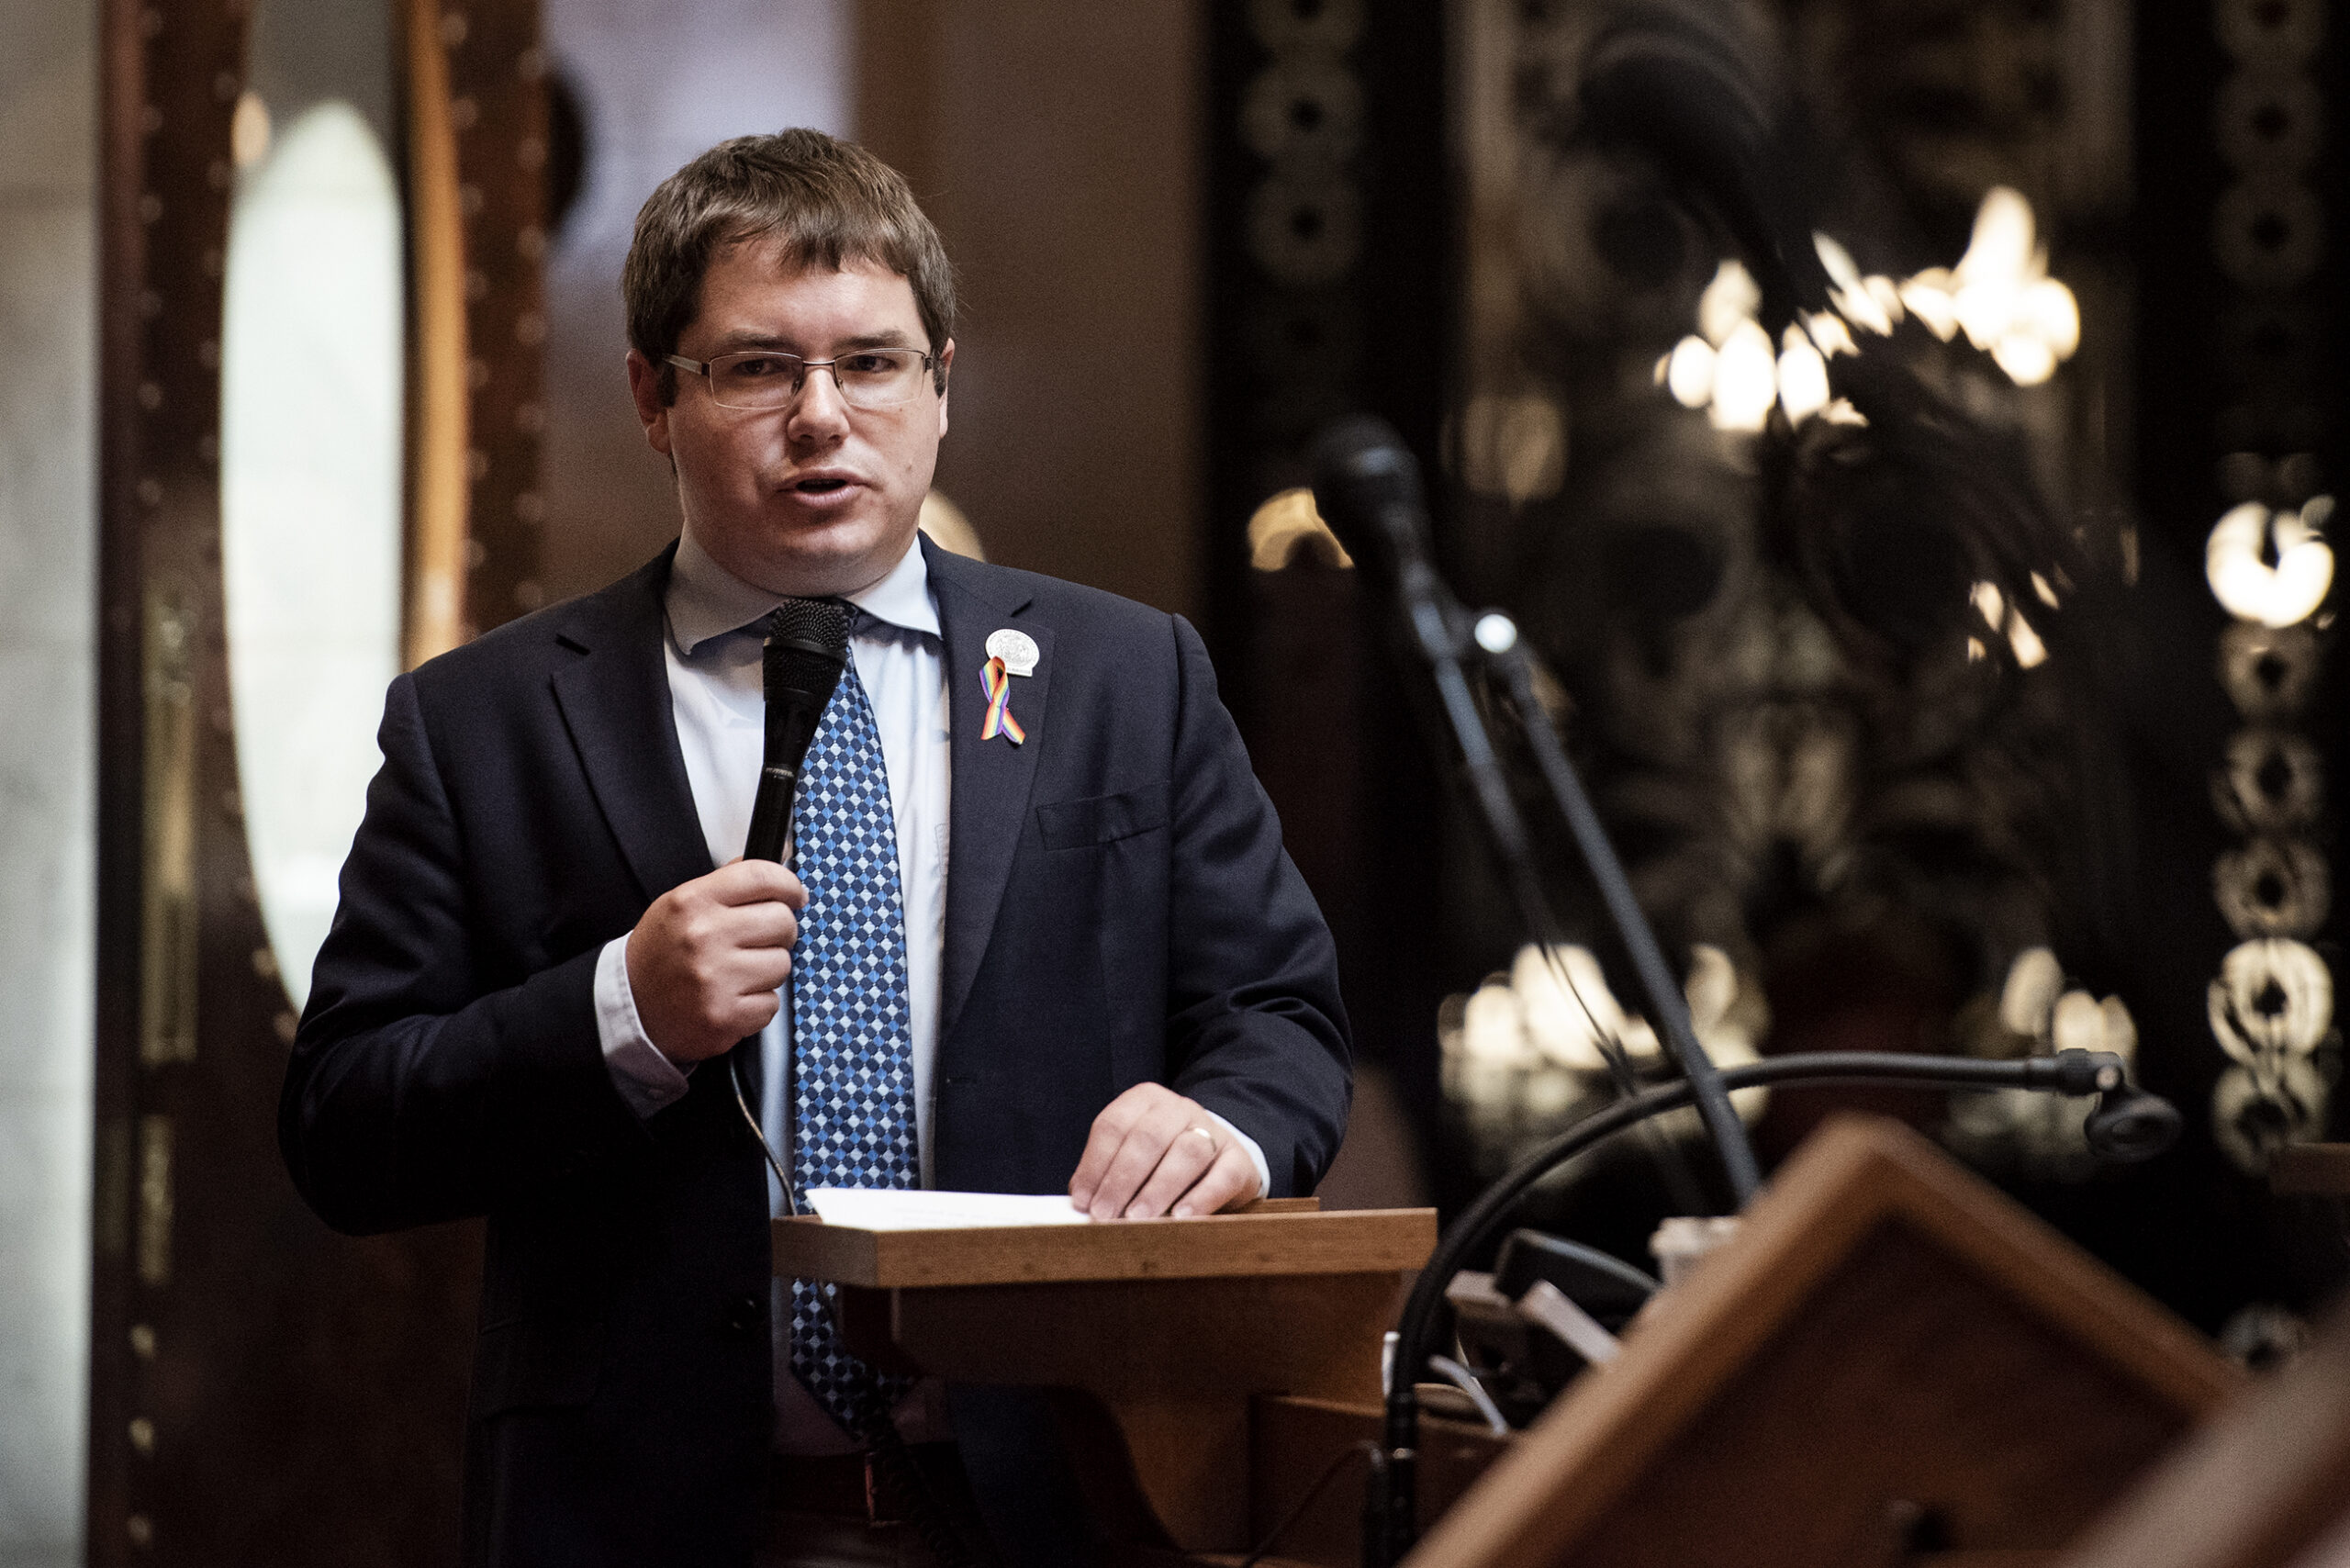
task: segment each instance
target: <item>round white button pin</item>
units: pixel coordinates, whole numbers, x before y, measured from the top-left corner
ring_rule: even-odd
[[[1017,630],[1006,628],[994,631],[987,640],[984,647],[989,656],[1002,659],[1007,671],[1013,676],[1026,677],[1033,675],[1040,656],[1038,645],[1029,635]]]

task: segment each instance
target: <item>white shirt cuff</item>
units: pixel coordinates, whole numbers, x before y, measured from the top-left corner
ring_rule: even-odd
[[[634,1002],[625,959],[626,935],[610,940],[599,953],[595,974],[594,999],[600,1048],[616,1090],[639,1118],[647,1118],[683,1097],[688,1090],[688,1076],[650,1041],[643,1027]]]
[[[1259,1188],[1252,1197],[1260,1200],[1270,1194],[1270,1184],[1269,1165],[1259,1145],[1226,1119],[1203,1105],[1202,1110],[1243,1147],[1255,1169],[1259,1179]]]

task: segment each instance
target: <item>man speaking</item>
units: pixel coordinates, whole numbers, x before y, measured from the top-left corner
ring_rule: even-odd
[[[1015,1395],[882,1381],[842,1352],[816,1288],[771,1280],[765,1141],[797,1183],[1069,1193],[1099,1219],[1196,1214],[1311,1189],[1337,1148],[1348,1097],[1348,1048],[1331,945],[1187,622],[1106,594],[940,553],[915,528],[947,418],[955,289],[940,241],[900,176],[854,145],[802,129],[724,142],[676,173],[643,206],[625,269],[630,385],[650,444],[673,465],[683,519],[679,543],[620,584],[506,626],[393,682],[379,736],[383,753],[285,1084],[280,1136],[295,1182],[328,1223],[354,1233],[487,1215],[487,1255],[467,1448],[466,1561],[505,1565],[893,1560],[892,1526],[870,1518],[856,1402],[880,1400],[933,1473],[964,1472],[1009,1554],[1059,1553],[1082,1538],[1060,1501],[1047,1427]],[[846,602],[848,655],[800,773],[797,868],[742,857],[762,766],[762,632],[778,608],[809,599]]]

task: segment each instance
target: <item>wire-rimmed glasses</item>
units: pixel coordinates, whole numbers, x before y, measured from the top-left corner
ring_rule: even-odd
[[[713,402],[723,409],[764,412],[787,407],[800,395],[811,369],[830,370],[845,404],[857,409],[878,409],[899,406],[913,398],[925,375],[936,366],[936,356],[914,348],[866,348],[842,353],[831,359],[811,359],[775,350],[744,351],[703,361],[675,353],[666,356],[666,364],[707,378]]]

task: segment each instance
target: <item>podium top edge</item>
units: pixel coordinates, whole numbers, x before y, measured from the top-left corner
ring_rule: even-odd
[[[882,1289],[1385,1272],[1415,1270],[1423,1265],[1437,1241],[1436,1210],[1420,1209],[1249,1213],[1195,1217],[1041,1226],[967,1227],[886,1231],[828,1224],[811,1217],[775,1219],[771,1224],[776,1274]]]

